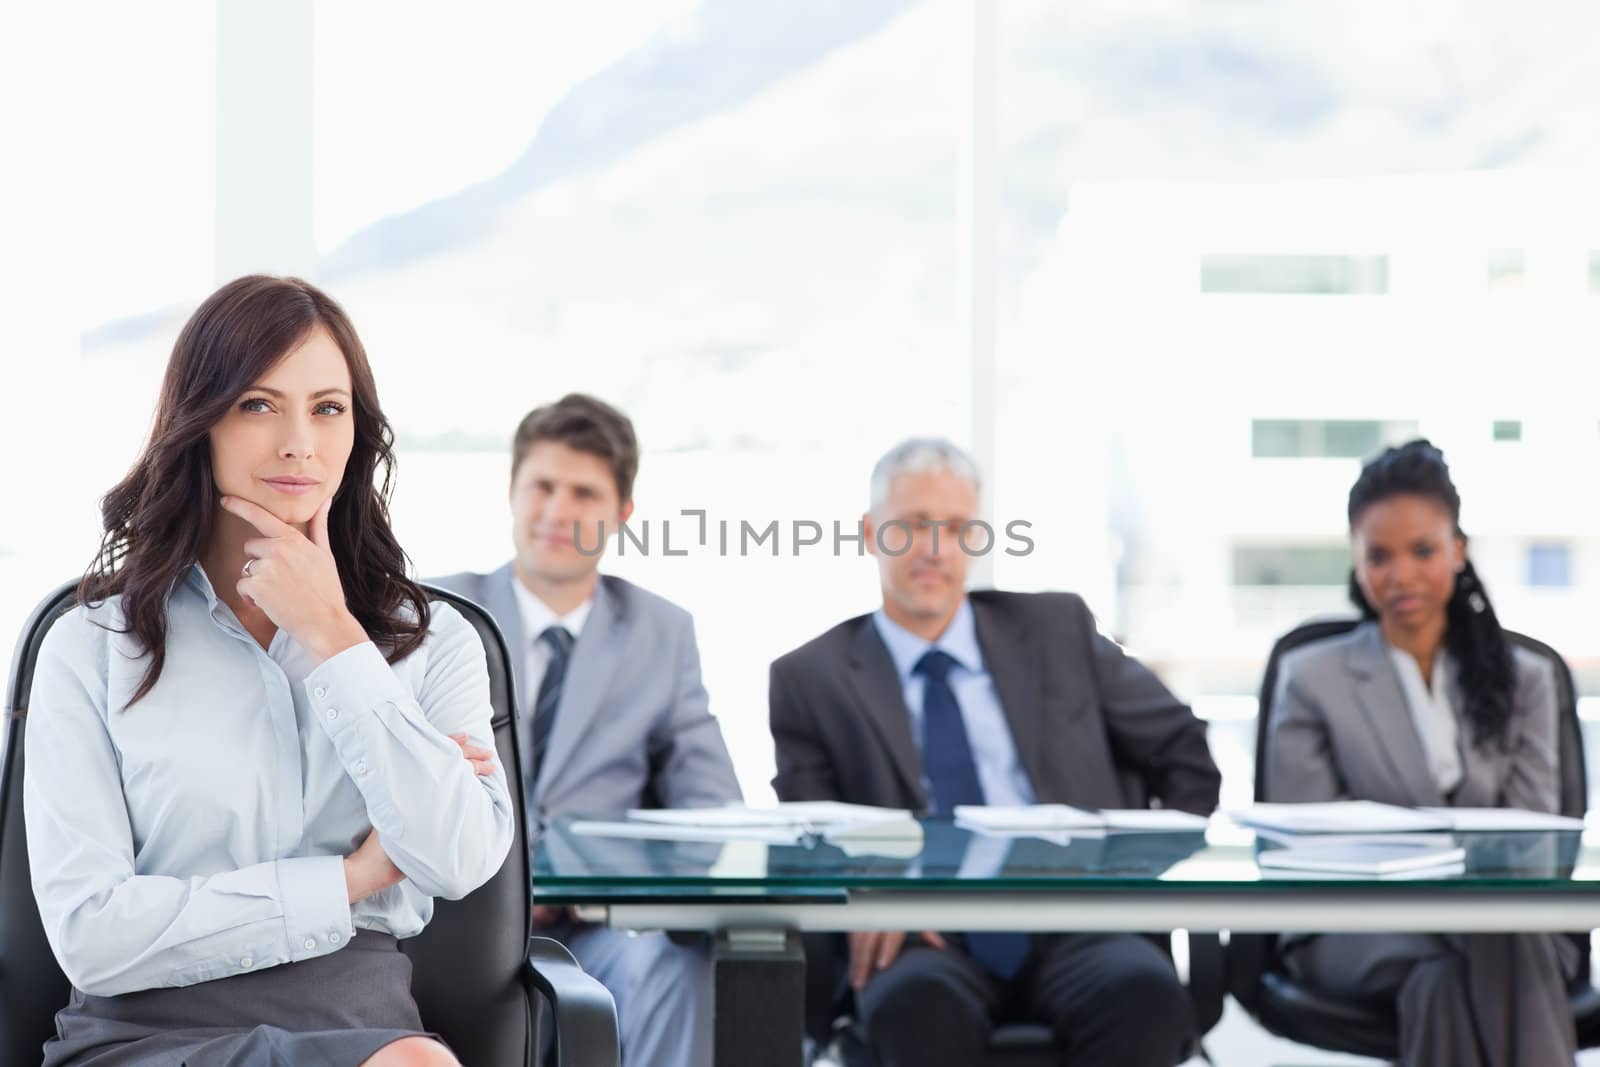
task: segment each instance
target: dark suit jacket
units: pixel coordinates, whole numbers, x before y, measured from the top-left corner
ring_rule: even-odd
[[[1207,746],[1204,724],[1145,667],[1097,631],[1087,606],[1073,594],[978,591],[969,594],[985,664],[993,679],[1020,759],[1040,802],[1089,807],[1144,806],[1154,799],[1165,806],[1208,815],[1217,804],[1221,779]],[[830,800],[927,810],[922,764],[897,672],[869,614],[842,623],[773,663],[770,676],[770,723],[776,746],[775,791],[783,800]]]

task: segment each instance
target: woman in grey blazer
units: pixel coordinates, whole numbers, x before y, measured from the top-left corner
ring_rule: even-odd
[[[1459,521],[1460,501],[1441,452],[1423,439],[1387,451],[1366,465],[1349,494],[1348,513],[1354,559],[1351,596],[1367,620],[1348,634],[1295,650],[1281,662],[1269,727],[1265,799],[1279,803],[1363,799],[1408,806],[1501,806],[1549,812],[1558,807],[1557,709],[1551,665],[1509,644],[1469,559]],[[1289,939],[1285,963],[1300,980],[1338,996],[1395,999],[1403,1063],[1535,1067],[1573,1064],[1576,1044],[1566,985],[1577,966],[1577,948],[1563,935],[1338,934]]]

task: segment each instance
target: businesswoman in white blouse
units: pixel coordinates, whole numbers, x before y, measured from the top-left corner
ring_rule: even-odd
[[[43,1053],[46,1066],[456,1065],[453,1054],[422,1030],[398,940],[422,931],[436,896],[459,898],[488,880],[505,860],[514,831],[504,771],[493,757],[487,670],[478,636],[451,608],[427,604],[388,525],[387,502],[392,438],[361,343],[342,309],[320,291],[297,279],[251,276],[229,283],[204,302],[181,332],[168,363],[150,438],[127,476],[103,498],[103,549],[79,588],[79,605],[53,627],[39,655],[26,737],[25,805],[32,878],[47,937],[74,990]]]
[[[1367,621],[1348,634],[1293,651],[1282,662],[1272,706],[1265,783],[1266,800],[1296,802],[1362,799],[1407,806],[1495,806],[1550,812],[1558,807],[1557,706],[1551,665],[1509,643],[1469,559],[1459,523],[1460,500],[1441,452],[1423,439],[1384,452],[1364,467],[1348,498],[1354,562],[1352,597]],[[1392,1000],[1398,1015],[1401,1062],[1409,1067],[1572,1067],[1576,1038],[1566,985],[1578,962],[1577,949],[1564,934],[1451,935],[1390,933],[1322,935],[1288,940],[1285,963],[1301,980],[1341,997]]]

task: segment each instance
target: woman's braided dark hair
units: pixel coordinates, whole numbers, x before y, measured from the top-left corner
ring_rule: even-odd
[[[1462,710],[1476,746],[1505,745],[1513,706],[1515,671],[1511,647],[1497,618],[1484,587],[1469,558],[1456,577],[1455,587],[1446,609],[1445,647],[1456,663],[1464,706]],[[1448,510],[1457,535],[1464,537],[1459,526],[1460,500],[1441,451],[1423,438],[1389,448],[1365,465],[1350,492],[1347,516],[1352,531],[1360,515],[1373,504],[1396,495],[1420,496],[1435,500]],[[1378,614],[1363,596],[1352,569],[1349,584],[1349,597],[1365,618],[1376,619]]]

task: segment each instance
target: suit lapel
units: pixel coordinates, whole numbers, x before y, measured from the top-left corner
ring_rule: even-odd
[[[1445,802],[1434,781],[1403,690],[1381,634],[1375,624],[1368,624],[1347,654],[1347,668],[1354,677],[1356,699],[1367,719],[1373,741],[1389,769],[1397,795],[1413,806],[1442,806]]]
[[[922,785],[923,767],[911,731],[909,714],[900,680],[888,650],[879,636],[870,615],[861,620],[851,642],[849,658],[849,675],[856,694],[866,710],[866,718],[871,722],[888,750],[897,773],[919,809],[926,807],[927,801]]]
[[[526,664],[529,637],[524,633],[521,611],[511,583],[517,581],[510,562],[486,577],[483,605],[497,623],[506,642],[514,679],[513,699],[516,715],[521,717],[529,708],[534,695],[527,692]]]
[[[628,619],[625,608],[602,576],[595,590],[593,606],[573,649],[549,742],[549,750],[542,764],[544,770],[535,790],[540,798],[546,795],[550,785],[568,764],[580,741],[599,712],[608,686],[624,656],[629,633]]]
[[[995,686],[1003,712],[1010,728],[1017,755],[1041,802],[1047,799],[1040,789],[1045,781],[1039,761],[1042,752],[1043,676],[1042,653],[1033,636],[987,601],[971,600],[979,646],[983,653],[986,668]]]

